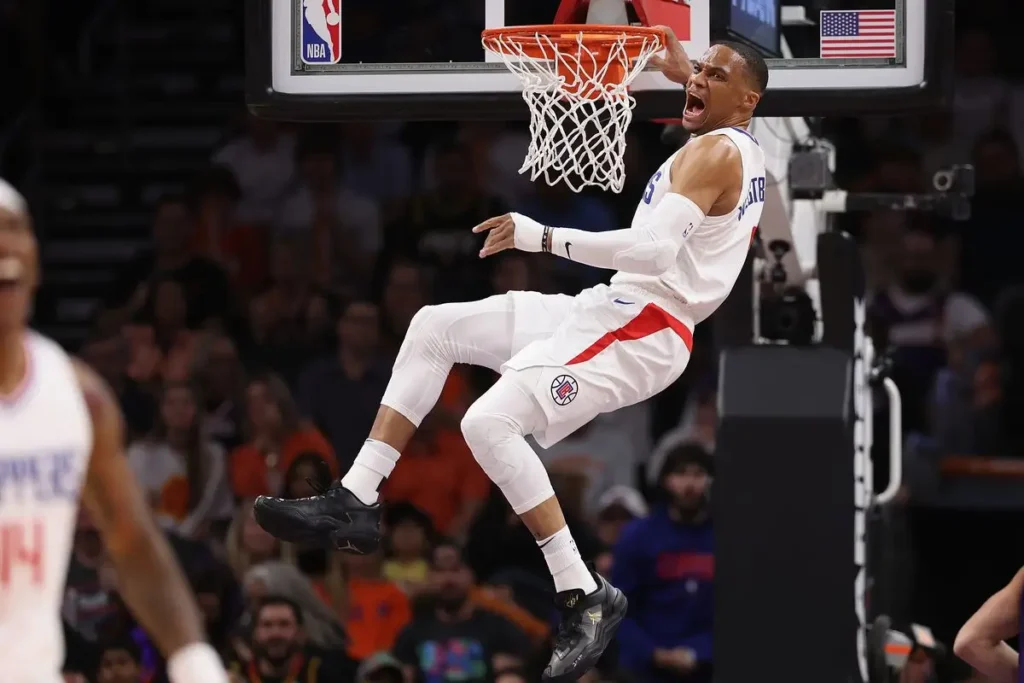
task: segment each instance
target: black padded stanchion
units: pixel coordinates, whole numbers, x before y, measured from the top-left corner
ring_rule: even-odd
[[[855,482],[851,395],[853,356],[844,350],[826,347],[755,346],[724,351],[720,367],[721,411],[713,498],[716,539],[716,567],[714,653],[716,683],[748,683],[769,678],[794,683],[843,683],[860,680],[857,650],[858,614],[856,557],[865,554],[855,531]]]

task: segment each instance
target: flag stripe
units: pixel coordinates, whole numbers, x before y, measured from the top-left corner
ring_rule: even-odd
[[[896,39],[895,10],[833,10],[820,12],[820,57],[825,58],[855,58],[878,57],[890,58],[896,56]]]

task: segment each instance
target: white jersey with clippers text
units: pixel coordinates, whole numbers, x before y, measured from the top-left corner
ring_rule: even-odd
[[[738,128],[724,128],[705,133],[702,137],[717,135],[727,136],[740,152],[743,170],[742,190],[736,206],[730,213],[719,216],[707,216],[698,226],[678,226],[685,236],[674,267],[658,276],[641,275],[619,272],[613,276],[611,283],[636,285],[681,304],[695,325],[712,314],[728,296],[744,264],[763,209],[766,187],[764,154],[755,138],[745,130]],[[633,226],[641,225],[648,221],[656,206],[671,186],[670,171],[678,151],[666,160],[651,178],[633,219]]]
[[[34,332],[25,333],[27,365],[25,379],[18,391],[0,399],[0,683],[53,683],[61,681],[60,671],[64,655],[61,610],[77,515],[79,496],[87,469],[93,439],[91,419],[70,359],[56,343]]]

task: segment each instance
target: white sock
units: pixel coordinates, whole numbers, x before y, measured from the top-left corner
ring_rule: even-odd
[[[351,468],[344,476],[341,481],[343,487],[354,494],[361,502],[367,505],[371,505],[377,502],[378,498],[377,490],[383,480],[391,474],[400,456],[399,452],[389,444],[379,441],[366,439]]]
[[[594,593],[598,587],[590,571],[583,561],[567,525],[550,537],[538,542],[554,580],[556,592],[561,592],[576,589],[582,590],[586,594]]]

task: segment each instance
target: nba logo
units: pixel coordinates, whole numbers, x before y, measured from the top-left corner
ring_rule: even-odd
[[[301,61],[312,65],[337,64],[341,57],[341,21],[340,8],[341,0],[302,0],[301,41]]]

